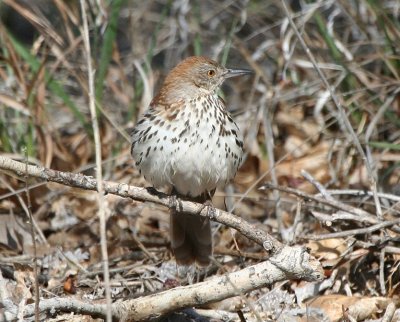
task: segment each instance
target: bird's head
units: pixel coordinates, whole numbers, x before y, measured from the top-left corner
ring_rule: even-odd
[[[164,83],[161,93],[169,95],[171,94],[178,98],[192,98],[195,96],[203,94],[210,94],[216,91],[227,78],[253,73],[252,71],[244,69],[232,69],[226,68],[214,61],[206,57],[200,56],[193,56],[187,58],[177,65],[168,75]]]

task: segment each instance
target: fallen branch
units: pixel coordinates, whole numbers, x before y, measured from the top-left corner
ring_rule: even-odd
[[[319,270],[319,262],[311,256],[301,247],[285,247],[278,255],[269,260],[223,276],[217,276],[204,282],[191,285],[178,287],[145,297],[118,302],[112,304],[112,312],[113,320],[124,321],[140,321],[158,317],[169,312],[175,311],[184,307],[190,307],[203,305],[239,295],[281,281],[289,279],[321,280],[322,274]],[[88,314],[98,317],[104,317],[106,312],[106,306],[102,304],[91,304],[76,300],[55,298],[40,301],[40,311],[55,311],[73,312],[81,314]],[[34,305],[26,305],[25,316],[31,316],[34,312]],[[278,267],[277,262],[291,268],[291,271],[284,271]]]

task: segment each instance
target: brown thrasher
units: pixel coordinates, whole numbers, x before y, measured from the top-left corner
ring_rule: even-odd
[[[224,68],[216,62],[205,57],[195,56],[184,60],[169,73],[159,93],[152,101],[148,110],[137,123],[133,131],[131,153],[144,177],[156,187],[169,186],[177,197],[202,203],[211,200],[216,188],[225,184],[234,177],[242,161],[243,143],[239,129],[227,111],[223,100],[217,94],[217,90],[226,78],[251,73],[249,70]],[[209,220],[198,216],[178,212],[174,210],[171,214],[170,228],[171,236],[171,246],[178,264],[188,265],[194,262],[201,266],[208,266],[212,252],[212,238]]]

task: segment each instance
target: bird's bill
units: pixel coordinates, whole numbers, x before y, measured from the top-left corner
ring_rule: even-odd
[[[224,76],[225,78],[229,78],[238,76],[250,74],[254,74],[255,73],[251,70],[245,69],[227,69],[227,70]]]

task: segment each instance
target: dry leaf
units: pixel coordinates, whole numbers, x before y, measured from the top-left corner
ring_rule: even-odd
[[[384,297],[375,297],[371,298],[365,297],[364,298],[353,296],[352,297],[338,294],[333,294],[329,295],[321,296],[311,300],[306,303],[308,307],[317,308],[322,309],[331,320],[332,322],[339,321],[343,316],[343,311],[347,311],[350,315],[358,321],[361,321],[371,317],[375,314],[385,309],[388,304],[392,302],[392,300]]]

